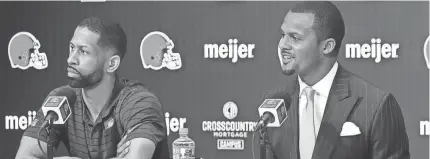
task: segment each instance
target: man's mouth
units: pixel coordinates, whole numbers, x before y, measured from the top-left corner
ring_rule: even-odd
[[[283,55],[283,58],[286,59],[290,59],[295,58],[289,55]]]
[[[282,60],[284,64],[285,64],[289,62],[294,59],[295,59],[295,56],[293,54],[287,53],[281,53],[282,57]]]
[[[72,68],[68,67],[67,70],[67,71],[74,74],[78,74],[78,72]]]

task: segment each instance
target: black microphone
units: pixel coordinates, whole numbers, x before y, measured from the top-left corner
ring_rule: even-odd
[[[256,126],[254,127],[254,131],[258,131],[267,127],[280,127],[282,124],[287,118],[287,108],[288,110],[291,104],[291,97],[287,90],[286,89],[283,89],[276,91],[273,93],[266,93],[265,98],[264,96],[265,99],[261,105],[259,106],[258,110],[260,117],[259,121],[258,121]]]
[[[41,130],[53,124],[64,124],[67,120],[70,117],[71,113],[70,105],[73,105],[76,100],[76,94],[74,90],[70,88],[63,88],[53,95],[49,96],[44,103],[41,108],[44,116],[44,121],[41,126],[40,129]]]

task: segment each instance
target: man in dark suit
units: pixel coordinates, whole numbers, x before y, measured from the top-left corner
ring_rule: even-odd
[[[288,12],[281,26],[282,38],[279,43],[278,54],[283,72],[287,75],[299,74],[292,86],[292,100],[287,119],[280,128],[268,128],[267,132],[271,143],[271,148],[275,158],[280,159],[378,159],[403,159],[410,158],[408,138],[401,110],[393,95],[376,87],[345,69],[336,61],[345,31],[344,22],[340,12],[335,5],[329,2],[314,1],[310,2],[302,1]]]

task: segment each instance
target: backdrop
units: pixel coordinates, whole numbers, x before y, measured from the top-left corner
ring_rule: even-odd
[[[230,138],[215,136],[226,134],[206,130],[202,123],[206,121],[236,121],[241,122],[254,121],[257,117],[257,109],[263,93],[294,79],[282,74],[277,53],[277,45],[281,36],[280,27],[286,13],[297,2],[116,2],[94,3],[66,2],[0,2],[0,71],[1,101],[0,114],[3,118],[0,127],[5,128],[0,134],[0,157],[5,158],[13,158],[18,148],[21,136],[26,126],[25,121],[14,127],[10,122],[21,122],[6,120],[8,117],[27,118],[29,111],[34,111],[40,108],[43,100],[50,90],[67,83],[66,71],[69,42],[78,23],[87,16],[97,16],[119,22],[127,34],[128,52],[119,69],[120,75],[132,79],[139,80],[157,94],[161,101],[169,123],[169,145],[178,137],[178,127],[181,121],[188,125],[191,138],[196,141],[196,156],[208,159],[252,159],[252,132],[245,132],[246,136]],[[420,134],[420,121],[427,121],[429,117],[429,72],[423,54],[423,44],[429,34],[429,2],[334,2],[343,14],[346,26],[346,33],[339,57],[339,64],[379,87],[394,94],[400,105],[403,112],[410,141],[411,158],[429,158],[429,136]],[[181,69],[171,70],[164,68],[159,70],[145,69],[142,64],[139,49],[142,38],[151,31],[161,31],[168,35],[174,43],[173,52],[180,54],[182,65]],[[29,68],[24,70],[11,67],[8,56],[8,44],[13,35],[23,30],[32,33],[41,43],[40,52],[45,52],[49,66],[44,69]],[[371,44],[371,38],[381,38],[382,43],[399,44],[397,51],[398,58],[383,59],[377,64],[374,59],[356,58],[346,58],[346,44]],[[228,44],[228,39],[238,38],[238,44],[246,44],[248,51],[254,43],[253,58],[243,58],[234,63],[229,58],[204,58],[205,44]],[[224,106],[229,100],[237,105],[237,111],[227,110],[223,111]],[[238,142],[222,142],[218,143],[218,139],[237,139]],[[67,155],[63,145],[55,155]],[[240,148],[244,150],[220,150],[227,148]],[[256,157],[258,157],[258,145],[256,145]]]

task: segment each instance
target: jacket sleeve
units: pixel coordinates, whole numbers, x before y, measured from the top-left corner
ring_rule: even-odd
[[[372,145],[371,155],[372,159],[410,159],[409,142],[401,109],[395,98],[392,94],[387,93],[380,104],[380,107],[375,113],[372,125],[371,134],[371,141]]]

